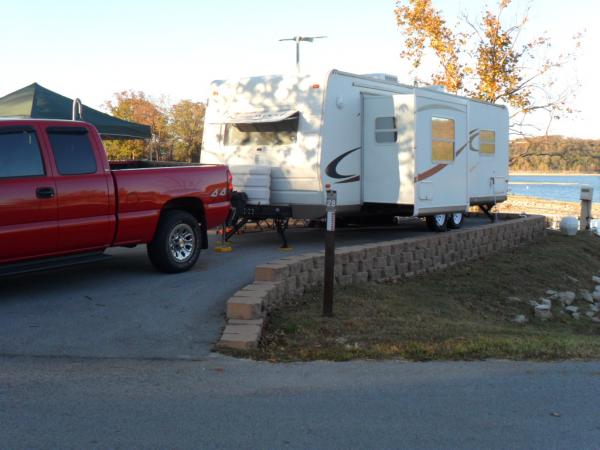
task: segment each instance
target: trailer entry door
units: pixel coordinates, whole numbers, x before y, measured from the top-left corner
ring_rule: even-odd
[[[411,93],[400,95],[363,95],[363,203],[406,204],[412,204],[414,197],[413,179],[414,175],[414,97]]]

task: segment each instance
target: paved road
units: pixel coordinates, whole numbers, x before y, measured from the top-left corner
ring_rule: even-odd
[[[277,365],[233,360],[214,355],[203,362],[0,357],[0,448],[192,448],[231,449],[244,448],[304,449],[391,448],[429,449],[452,448],[477,449],[600,449],[600,363],[519,363],[499,361],[464,363],[431,363],[373,362],[292,364]]]
[[[255,265],[289,254],[280,252],[278,236],[272,232],[246,234],[235,238],[235,252],[228,254],[218,254],[211,250],[204,252],[195,268],[185,274],[167,275],[157,273],[147,260],[145,248],[110,250],[114,258],[100,263],[49,272],[30,274],[0,280],[0,355],[76,356],[92,357],[163,358],[201,358],[209,354],[222,326],[225,302],[237,289],[252,282]],[[338,231],[338,245],[393,239],[427,233],[422,222],[409,222],[403,226],[377,229],[346,229]],[[323,231],[314,229],[295,229],[288,233],[296,254],[322,248]],[[471,219],[465,226],[475,226],[482,222]]]

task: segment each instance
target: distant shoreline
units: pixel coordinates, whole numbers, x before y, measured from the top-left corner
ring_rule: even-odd
[[[517,171],[513,172],[509,172],[509,176],[600,176],[600,173],[587,173],[565,172],[520,172]]]

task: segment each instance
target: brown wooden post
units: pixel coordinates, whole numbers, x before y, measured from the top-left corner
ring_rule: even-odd
[[[337,196],[336,191],[331,191],[328,185],[327,190],[326,213],[325,253],[324,276],[324,287],[323,310],[323,315],[330,318],[333,314],[333,301],[334,279],[335,253],[335,219],[337,200]]]

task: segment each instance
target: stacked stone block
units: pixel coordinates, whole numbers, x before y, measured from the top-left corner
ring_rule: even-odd
[[[541,216],[528,216],[490,224],[475,228],[404,239],[339,248],[335,257],[335,284],[339,286],[368,282],[396,281],[400,279],[444,269],[459,263],[487,256],[502,250],[515,247],[543,236],[545,229],[545,219]],[[218,347],[253,349],[258,343],[266,315],[274,306],[294,301],[307,290],[322,284],[324,268],[324,252],[315,252],[296,256],[291,256],[256,267],[255,282],[239,290],[227,303],[227,317],[229,321]]]

